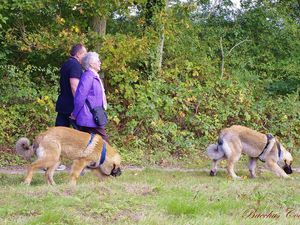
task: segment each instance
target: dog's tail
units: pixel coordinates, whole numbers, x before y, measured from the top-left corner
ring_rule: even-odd
[[[217,144],[210,144],[207,148],[207,154],[210,159],[215,160],[219,160],[225,157],[225,153],[222,147],[223,141],[220,139],[219,139]]]
[[[27,160],[31,158],[30,157],[34,155],[35,151],[35,149],[33,145],[30,145],[30,140],[28,138],[22,137],[16,143],[16,153],[22,157]]]

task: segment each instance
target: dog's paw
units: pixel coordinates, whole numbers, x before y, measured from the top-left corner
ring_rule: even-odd
[[[70,186],[75,187],[77,183],[77,182],[73,180],[72,179],[69,183]]]
[[[243,180],[243,178],[239,176],[236,176],[231,178],[234,180]]]
[[[210,171],[210,176],[216,176],[216,174],[217,172],[213,170]]]
[[[284,178],[291,180],[295,180],[295,178],[290,176],[288,176]]]
[[[47,181],[47,184],[50,185],[55,186],[57,184],[53,181]]]
[[[21,185],[29,186],[30,184],[30,182],[25,180],[26,181],[21,182]]]

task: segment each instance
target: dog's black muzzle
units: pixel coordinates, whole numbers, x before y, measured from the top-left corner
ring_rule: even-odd
[[[115,177],[118,176],[119,176],[123,173],[122,172],[120,168],[115,168],[111,171],[111,175]]]
[[[287,165],[284,165],[283,169],[286,173],[287,174],[292,174],[293,171],[292,170],[291,166]]]

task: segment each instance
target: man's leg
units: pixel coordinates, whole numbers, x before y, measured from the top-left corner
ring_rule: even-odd
[[[59,126],[70,127],[70,117],[69,119],[70,114],[58,113],[56,119],[55,126]],[[66,166],[62,164],[61,164],[55,168],[57,169],[55,170],[61,171],[66,169]]]
[[[74,129],[79,130],[80,130],[79,126],[76,124],[76,120],[72,119],[69,119],[71,125]]]
[[[59,126],[70,127],[70,120],[69,118],[70,114],[58,113],[56,119],[55,126]]]

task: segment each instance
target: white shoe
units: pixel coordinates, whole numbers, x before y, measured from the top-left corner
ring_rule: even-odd
[[[66,166],[62,164],[60,164],[56,169],[56,171],[62,171],[66,169]]]

